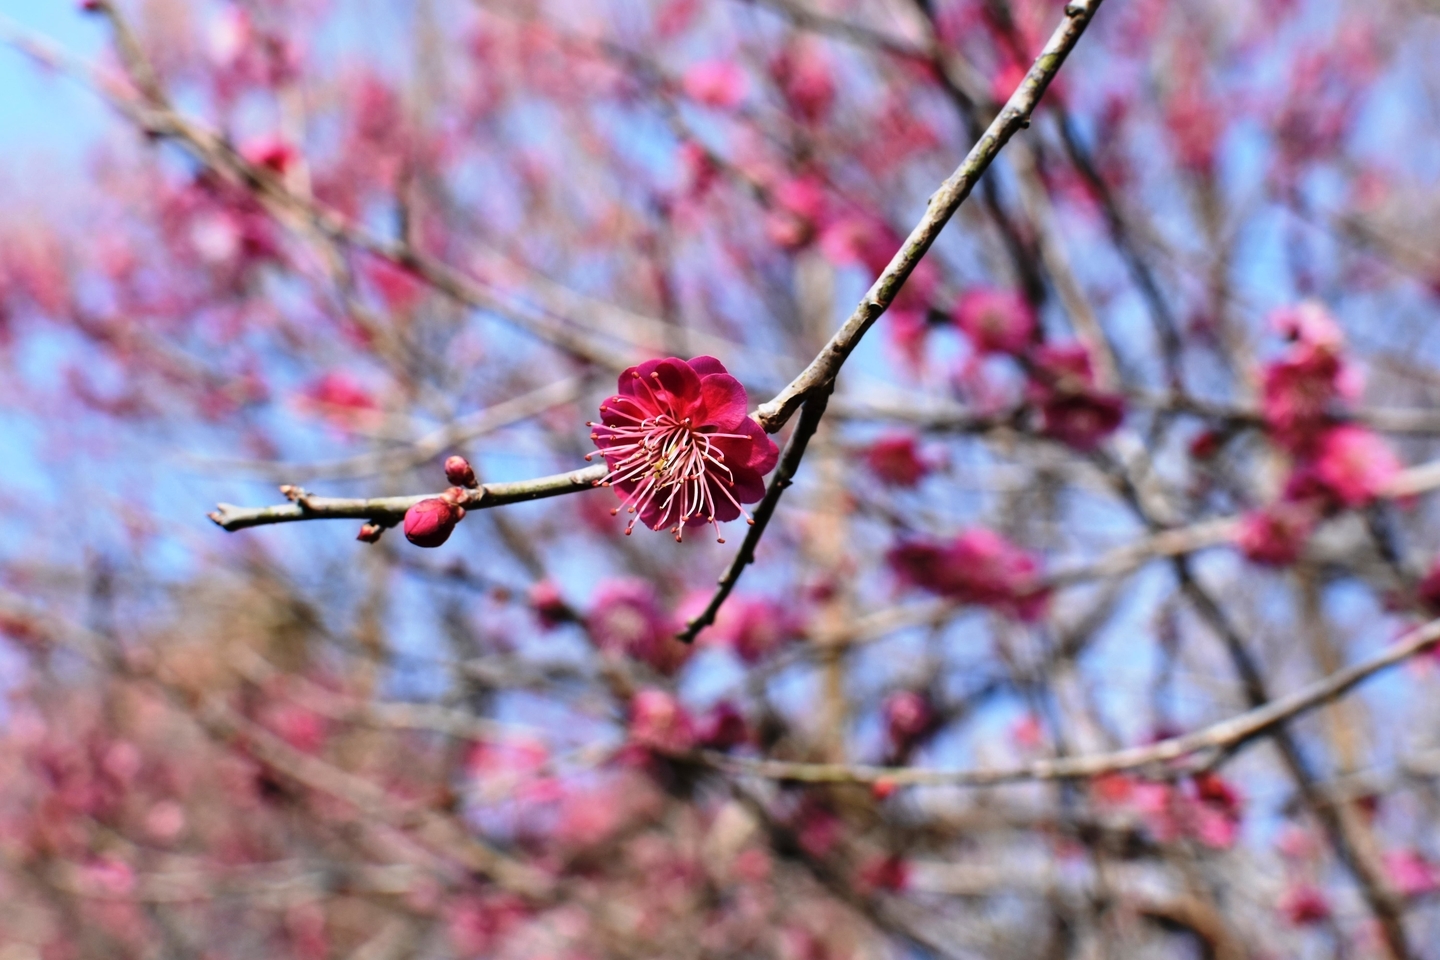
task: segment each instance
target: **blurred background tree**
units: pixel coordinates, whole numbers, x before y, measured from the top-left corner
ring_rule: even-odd
[[[0,958],[300,958],[1435,957],[1440,935],[1440,720],[1431,618],[1440,611],[1436,186],[1440,139],[1440,9],[1430,0],[1076,0],[102,0],[46,5],[0,1],[6,124],[0,226],[0,679]],[[736,496],[756,525],[712,505],[622,512],[652,475],[700,499]],[[710,473],[678,473],[673,449]]]

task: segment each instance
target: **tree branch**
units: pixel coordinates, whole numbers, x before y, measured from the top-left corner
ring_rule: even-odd
[[[814,391],[832,382],[855,347],[893,301],[907,279],[1004,145],[1020,130],[1028,126],[1031,113],[1099,7],[1101,0],[1076,0],[1065,7],[1065,20],[1059,25],[1013,95],[957,169],[931,197],[924,216],[844,324],[809,365],[778,396],[760,407],[756,418],[768,432],[777,432]]]
[[[1189,734],[1162,740],[1150,745],[1106,753],[1036,761],[1019,766],[989,770],[952,770],[836,764],[821,764],[749,759],[708,751],[692,755],[711,767],[733,774],[804,783],[889,784],[915,786],[987,787],[1016,782],[1088,779],[1105,774],[1156,767],[1201,753],[1228,754],[1296,717],[1341,697],[1375,674],[1440,645],[1440,618],[1416,628],[1375,656],[1338,671],[1291,694]]]
[[[363,519],[385,526],[392,526],[401,521],[409,508],[422,500],[443,496],[439,493],[375,498],[348,498],[314,497],[298,487],[285,486],[280,489],[291,499],[291,503],[257,508],[245,508],[223,503],[207,516],[218,525],[229,532],[256,526],[316,519]],[[605,465],[596,465],[564,473],[515,482],[486,484],[470,491],[458,503],[468,511],[551,497],[591,488],[607,474]]]
[[[823,390],[810,398],[805,404],[799,423],[787,444],[765,496],[755,511],[754,519],[738,552],[719,581],[719,586],[703,612],[689,621],[676,638],[690,644],[704,628],[712,625],[720,608],[733,590],[746,566],[754,561],[755,550],[785,489],[790,486],[810,440],[824,415],[829,397],[829,384]]]

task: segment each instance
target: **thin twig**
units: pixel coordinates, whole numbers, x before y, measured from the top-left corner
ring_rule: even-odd
[[[1377,655],[1336,672],[1289,695],[1191,733],[1124,750],[1076,757],[1038,760],[1015,767],[986,770],[953,770],[837,764],[821,764],[749,759],[708,751],[693,755],[701,762],[732,774],[807,783],[893,784],[899,786],[987,787],[1016,782],[1086,779],[1113,773],[1159,767],[1203,752],[1229,754],[1282,724],[1342,696],[1373,675],[1440,645],[1440,620],[1433,620],[1410,632]]]
[[[814,434],[825,412],[830,393],[824,389],[805,402],[800,420],[787,444],[764,497],[757,508],[746,536],[730,565],[720,579],[718,588],[702,613],[689,621],[676,638],[690,644],[703,629],[713,624],[718,611],[733,590],[746,566],[754,561],[755,550],[785,489],[791,485],[810,439]]]
[[[957,169],[930,199],[927,211],[851,315],[810,364],[773,399],[760,407],[756,418],[768,432],[777,432],[811,394],[834,380],[851,352],[893,301],[908,277],[1005,144],[1020,130],[1028,126],[1031,113],[1099,7],[1101,0],[1076,0],[1065,7],[1065,16],[1013,95]]]
[[[443,493],[374,498],[346,498],[314,497],[296,487],[286,487],[281,490],[293,499],[290,503],[257,508],[248,508],[222,503],[207,516],[218,525],[230,532],[256,526],[316,519],[363,519],[385,526],[392,526],[400,521],[410,507],[425,499],[442,497]],[[521,481],[487,484],[468,492],[457,504],[468,510],[473,510],[551,497],[592,488],[607,474],[605,465],[596,465],[564,473]]]

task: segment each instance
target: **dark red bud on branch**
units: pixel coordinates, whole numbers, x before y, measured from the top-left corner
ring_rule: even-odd
[[[367,522],[360,528],[356,540],[367,543],[373,543],[378,542],[382,535],[385,528],[379,524]]]
[[[414,505],[407,510],[403,525],[405,536],[411,543],[421,547],[431,548],[440,546],[446,541],[463,515],[463,511],[448,500],[439,498],[429,498]]]
[[[478,484],[472,465],[463,457],[458,455],[452,455],[444,462],[444,469],[447,480],[451,485],[469,488],[475,488]]]

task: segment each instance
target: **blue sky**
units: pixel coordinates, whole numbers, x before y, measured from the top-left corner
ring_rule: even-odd
[[[0,147],[6,155],[0,170],[9,178],[23,169],[25,158],[37,154],[63,161],[71,170],[83,160],[84,149],[104,124],[107,111],[96,98],[71,79],[37,70],[33,62],[7,45],[0,48]],[[101,23],[79,12],[75,3],[64,0],[0,0],[0,14],[22,27],[50,38],[72,53],[94,60],[100,56],[103,46]]]

